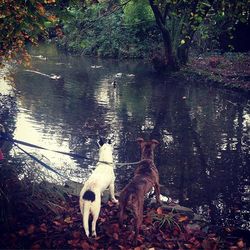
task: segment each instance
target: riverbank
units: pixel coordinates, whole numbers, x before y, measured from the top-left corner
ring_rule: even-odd
[[[190,60],[188,64],[181,71],[188,77],[194,76],[195,79],[203,80],[206,84],[240,91],[247,93],[250,93],[250,52],[246,53],[235,53],[213,54],[203,54],[199,56],[190,56]]]
[[[178,210],[174,208],[179,207],[171,204],[159,207],[154,203],[145,203],[142,229],[137,239],[137,243],[133,244],[134,230],[134,218],[128,211],[123,226],[119,225],[118,220],[118,205],[108,202],[103,203],[97,225],[97,238],[87,238],[82,227],[82,219],[77,196],[71,195],[64,193],[64,199],[59,199],[54,201],[54,209],[43,210],[38,206],[28,210],[23,209],[13,218],[6,231],[1,230],[0,245],[1,249],[97,249],[118,249],[125,250],[132,249],[136,250],[149,249],[247,249],[249,243],[246,235],[241,234],[232,228],[224,228],[207,224],[198,217],[198,218],[188,209],[182,207]],[[25,207],[28,205],[25,198],[24,201]],[[45,199],[43,195],[40,199]]]

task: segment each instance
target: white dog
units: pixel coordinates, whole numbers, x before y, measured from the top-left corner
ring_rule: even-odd
[[[99,216],[101,205],[101,195],[105,189],[109,188],[111,196],[112,201],[116,203],[119,202],[115,199],[114,192],[114,185],[115,177],[113,169],[114,166],[113,161],[113,147],[110,140],[106,144],[100,139],[99,146],[100,144],[99,155],[99,161],[96,168],[91,175],[84,185],[80,193],[80,208],[83,218],[83,226],[87,237],[89,237],[89,218],[90,212],[93,216],[92,227],[92,235],[96,238],[96,222]]]

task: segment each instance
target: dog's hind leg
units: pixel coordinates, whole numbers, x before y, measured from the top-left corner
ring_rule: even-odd
[[[119,223],[121,227],[123,224],[124,209],[125,207],[123,206],[125,205],[120,202],[119,205],[119,211],[120,209],[119,214]]]
[[[162,203],[160,199],[160,186],[158,182],[156,182],[154,186],[155,194],[157,203],[159,204],[163,204]]]
[[[134,244],[138,243],[137,242],[137,237],[139,233],[140,228],[142,224],[143,218],[143,202],[138,199],[137,202],[136,201],[133,205],[133,208],[135,216],[135,227]]]
[[[92,225],[92,236],[96,237],[97,236],[96,231],[96,224],[99,216],[101,205],[101,201],[98,197],[92,204],[91,211],[93,216]]]
[[[115,197],[114,192],[114,182],[112,182],[109,187],[111,198],[113,202],[118,203],[118,201]]]

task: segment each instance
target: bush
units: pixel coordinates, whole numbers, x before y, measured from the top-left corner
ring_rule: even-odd
[[[71,52],[102,57],[125,58],[143,58],[147,56],[158,47],[161,40],[159,33],[153,19],[147,14],[147,10],[143,10],[133,22],[132,15],[136,15],[136,11],[131,12],[131,5],[126,9],[119,9],[110,14],[112,10],[108,10],[110,7],[105,3],[100,3],[86,8],[82,7],[82,8],[72,6],[68,10],[69,17],[63,20],[63,28],[64,36],[61,40],[57,40],[59,46]],[[140,7],[136,10],[139,11]]]

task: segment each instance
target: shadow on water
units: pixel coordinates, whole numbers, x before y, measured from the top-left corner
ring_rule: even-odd
[[[19,111],[16,118],[15,138],[58,150],[75,152],[87,156],[93,161],[74,160],[47,152],[41,152],[50,160],[50,164],[58,170],[76,181],[83,182],[94,167],[97,156],[97,142],[98,136],[112,137],[116,144],[115,157],[117,162],[129,162],[136,161],[140,158],[138,145],[134,142],[137,137],[154,138],[160,141],[160,145],[156,151],[156,161],[160,174],[160,181],[163,186],[162,193],[178,200],[183,205],[192,207],[207,217],[213,222],[226,225],[234,225],[250,230],[249,209],[250,190],[249,181],[249,135],[250,113],[249,99],[241,94],[198,85],[194,83],[185,81],[180,77],[171,77],[164,79],[149,73],[151,68],[140,61],[130,61],[122,62],[115,60],[102,60],[94,58],[83,58],[66,55],[58,51],[52,46],[42,46],[32,52],[34,69],[47,75],[54,74],[62,76],[63,81],[56,81],[40,75],[25,71],[21,69],[16,73],[14,87],[17,92],[17,99]],[[129,180],[133,172],[133,167],[123,167],[116,170],[118,190],[122,188]],[[111,84],[116,79],[116,86]]]

